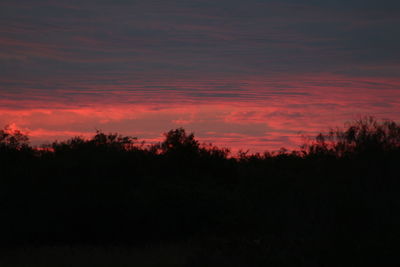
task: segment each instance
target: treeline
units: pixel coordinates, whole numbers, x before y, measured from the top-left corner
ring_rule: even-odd
[[[1,164],[0,195],[0,241],[3,246],[27,244],[33,245],[82,244],[121,244],[138,246],[151,243],[183,241],[193,242],[202,247],[193,260],[195,266],[206,266],[222,260],[229,266],[253,266],[268,263],[272,266],[340,266],[344,259],[350,257],[358,263],[375,264],[391,263],[397,256],[397,250],[400,239],[400,184],[399,180],[400,148],[400,126],[392,121],[377,121],[372,118],[364,118],[346,126],[323,133],[305,143],[299,150],[257,154],[242,153],[233,158],[229,150],[201,143],[181,128],[167,132],[163,141],[153,145],[146,145],[132,137],[98,132],[90,139],[77,137],[38,149],[29,145],[29,138],[21,132],[6,128],[0,131],[0,160]]]

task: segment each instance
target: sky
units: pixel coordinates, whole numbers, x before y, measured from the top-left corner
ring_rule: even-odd
[[[297,148],[304,138],[367,115],[382,119],[400,121],[400,0],[333,0],[327,1],[301,0],[155,0],[64,0],[0,0],[0,126],[10,125],[29,134],[33,144],[62,140],[75,136],[91,136],[97,129],[107,132],[116,132],[152,142],[161,140],[163,132],[181,127],[194,134],[202,142],[211,142],[222,147],[260,152],[286,147],[290,149]]]

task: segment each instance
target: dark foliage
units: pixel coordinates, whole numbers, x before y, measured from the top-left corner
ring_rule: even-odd
[[[391,121],[378,122],[370,117],[349,125],[344,129],[336,129],[318,136],[304,145],[301,151],[257,154],[251,155],[242,151],[237,157],[230,157],[229,150],[200,143],[183,129],[170,130],[162,143],[146,146],[135,138],[99,132],[89,140],[78,137],[62,142],[56,142],[44,149],[35,149],[29,146],[28,138],[20,132],[7,129],[0,131],[0,157],[2,164],[0,187],[0,241],[3,246],[27,244],[35,245],[74,244],[119,244],[140,246],[153,243],[189,240],[199,246],[199,252],[191,258],[191,266],[303,266],[360,266],[364,265],[387,266],[397,260],[397,251],[400,240],[400,183],[399,179],[400,147],[400,126]]]

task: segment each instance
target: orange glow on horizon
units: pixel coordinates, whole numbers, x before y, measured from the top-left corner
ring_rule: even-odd
[[[214,96],[212,88],[200,83],[193,83],[182,81],[176,82],[170,81],[167,85],[176,88],[193,88],[194,96],[190,97],[179,91],[173,92],[159,91],[156,99],[142,90],[140,94],[135,95],[121,88],[117,90],[104,90],[110,97],[102,96],[93,100],[90,96],[77,94],[73,102],[63,102],[62,96],[33,93],[26,98],[13,100],[12,93],[0,99],[0,125],[12,124],[29,134],[34,144],[66,139],[75,136],[92,136],[96,129],[134,136],[150,142],[160,141],[163,133],[171,129],[182,127],[191,132],[201,141],[214,143],[219,146],[231,148],[234,152],[240,149],[261,152],[268,150],[277,150],[282,147],[296,150],[302,141],[302,136],[312,136],[331,127],[342,126],[344,122],[353,120],[365,115],[373,115],[380,119],[400,120],[400,79],[354,79],[328,76],[322,77],[287,77],[279,87],[278,79],[266,81],[254,79],[234,81],[242,86],[240,90]],[[241,96],[236,98],[233,93]],[[136,84],[138,88],[144,85]]]

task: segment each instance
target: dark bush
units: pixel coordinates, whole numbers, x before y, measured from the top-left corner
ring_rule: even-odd
[[[214,260],[229,262],[231,266],[242,265],[246,262],[259,266],[267,263],[306,266],[340,266],[344,259],[352,258],[354,265],[379,264],[397,259],[395,248],[400,240],[400,196],[398,165],[400,161],[400,126],[391,121],[378,122],[370,117],[350,124],[344,129],[335,129],[326,134],[321,134],[303,146],[301,151],[254,154],[243,152],[237,157],[231,157],[229,150],[199,143],[192,134],[188,134],[181,128],[169,131],[162,143],[146,146],[135,138],[97,132],[90,140],[78,137],[62,142],[54,142],[49,148],[40,150],[32,148],[26,135],[6,128],[0,132],[0,157],[3,163],[0,184],[0,243],[4,246],[27,244],[142,244],[189,240],[199,245],[205,255],[194,256],[193,261],[210,266]]]

